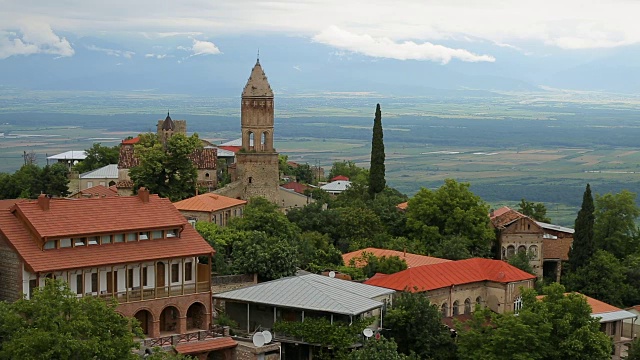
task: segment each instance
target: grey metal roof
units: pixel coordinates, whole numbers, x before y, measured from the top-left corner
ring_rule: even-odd
[[[345,191],[348,187],[352,186],[350,181],[339,180],[327,184],[320,187],[321,189],[326,191],[329,192],[338,192]]]
[[[211,148],[216,149],[217,153],[217,157],[235,157],[235,153],[232,151],[231,151],[224,149],[219,148],[215,146],[206,146],[203,148]]]
[[[331,278],[326,276],[315,274],[307,274],[302,276],[321,283],[328,285],[369,298],[374,298],[376,297],[395,293],[395,290],[360,283],[336,278]]]
[[[100,168],[84,173],[79,176],[80,179],[103,179],[105,178],[118,179],[118,164],[111,164]]]
[[[348,315],[357,315],[376,308],[383,306],[383,302],[377,301],[358,293],[363,290],[362,286],[376,288],[372,286],[348,282],[340,279],[326,278],[331,281],[319,281],[316,274],[287,277],[236,290],[215,294],[214,298],[236,301],[262,304],[293,308],[320,311]],[[351,291],[346,291],[347,285],[338,282],[344,282],[355,285]],[[380,291],[372,288],[369,292]]]
[[[574,234],[575,230],[567,227],[563,227],[558,225],[550,224],[536,221],[537,224],[543,228],[562,232]]]
[[[84,160],[87,156],[85,151],[68,151],[66,152],[46,157],[48,158],[46,159],[55,160]]]
[[[602,323],[621,320],[635,318],[638,316],[628,311],[622,310],[617,311],[607,312],[605,313],[591,314],[591,318],[600,318],[600,323]]]

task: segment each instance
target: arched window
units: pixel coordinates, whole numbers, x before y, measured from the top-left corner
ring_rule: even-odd
[[[520,252],[526,253],[527,249],[526,246],[522,245],[521,244],[518,248],[518,253],[522,253]]]
[[[464,303],[464,314],[470,314],[471,312],[471,300],[468,298],[467,298]]]
[[[501,253],[501,259],[506,259],[506,251],[507,251],[505,247],[503,246],[501,250],[502,250]]]
[[[441,308],[441,312],[443,317],[447,317],[448,315],[448,305],[446,302],[442,304]]]
[[[265,150],[267,145],[267,132],[263,132],[262,134],[261,145],[261,150]]]
[[[457,300],[453,303],[452,307],[452,311],[453,311],[452,315],[454,316],[459,315],[459,303]]]
[[[522,298],[520,295],[516,297],[514,301],[514,313],[516,314],[522,309],[523,303]]]
[[[533,260],[534,259],[538,259],[538,247],[535,245],[533,245],[529,247],[529,254],[531,254]]]
[[[207,172],[206,174],[205,172],[205,178],[207,178],[207,180],[210,176],[211,175]]]
[[[478,307],[483,308],[483,302],[482,297],[478,296],[480,297],[477,297],[475,301],[477,306],[480,306]]]
[[[254,138],[254,133],[250,131],[248,133],[248,145],[250,150],[253,150],[255,145]]]
[[[509,245],[507,248],[507,259],[515,255],[515,247],[513,245]]]

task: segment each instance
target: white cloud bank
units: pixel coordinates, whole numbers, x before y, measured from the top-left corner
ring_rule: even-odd
[[[331,26],[312,38],[314,41],[335,47],[341,49],[359,53],[373,57],[384,58],[388,58],[400,60],[426,60],[438,62],[445,64],[449,63],[452,59],[456,59],[467,62],[494,62],[495,58],[489,55],[477,55],[463,49],[455,49],[439,45],[435,45],[429,42],[419,43],[411,41],[396,42],[386,37],[375,38],[369,35],[365,34],[360,35],[341,29],[336,26]]]
[[[193,56],[202,55],[214,55],[221,54],[221,52],[217,46],[213,42],[203,41],[193,39],[193,45],[191,49],[193,53]]]
[[[87,49],[93,51],[102,52],[110,56],[121,57],[128,58],[126,59],[131,59],[135,53],[135,52],[123,50],[119,50],[106,48],[102,48],[94,45],[89,45],[91,46],[87,46]]]
[[[75,52],[68,40],[55,34],[49,25],[40,23],[22,24],[19,32],[0,31],[0,59],[4,59],[9,57],[18,55],[47,54],[57,55],[60,57],[66,57],[73,56]]]

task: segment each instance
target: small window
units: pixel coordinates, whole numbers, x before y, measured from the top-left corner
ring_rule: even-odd
[[[82,274],[77,274],[76,277],[76,293],[80,295],[84,293],[84,289],[83,278]]]
[[[87,188],[89,188],[93,187],[93,182],[89,181],[87,183]]]
[[[179,264],[172,264],[171,267],[171,279],[172,283],[176,283],[179,282],[180,277],[179,276]]]
[[[146,266],[142,268],[142,276],[143,286],[147,286],[148,282],[147,277],[148,273],[147,272],[147,268]]]
[[[514,313],[516,314],[522,309],[523,303],[522,298],[523,297],[519,296],[515,298],[514,303]]]
[[[192,270],[193,270],[192,266],[192,262],[187,262],[185,263],[184,274],[184,280],[187,281],[191,281],[192,279]]]
[[[65,238],[67,239],[61,239],[60,242],[60,248],[67,248],[72,246],[72,243],[70,238]]]
[[[53,241],[49,241],[45,242],[44,247],[44,249],[55,249],[56,247],[56,240],[51,240]]]
[[[459,315],[459,302],[456,300],[453,304],[452,306],[453,316]]]
[[[111,236],[109,235],[103,235],[101,238],[101,244],[110,244],[111,242]]]
[[[210,174],[209,173],[205,173],[205,178],[209,178],[210,176]]]
[[[135,233],[128,233],[127,236],[127,242],[133,242],[137,240],[137,234]]]
[[[217,223],[217,216],[214,215],[212,218],[212,223],[215,224]]]
[[[74,247],[85,246],[86,244],[86,238],[75,238],[74,241]]]
[[[447,303],[443,303],[441,307],[441,308],[442,317],[447,317],[448,315],[448,307]]]
[[[237,216],[237,209],[234,209],[234,217]]]
[[[29,281],[29,298],[32,298],[33,296],[34,290],[37,286],[37,281],[36,279],[32,279],[30,280]]]
[[[91,273],[91,290],[93,293],[97,293],[98,291],[98,274],[96,273]]]
[[[114,236],[114,241],[115,243],[119,243],[124,242],[124,234],[117,234],[115,235]]]
[[[166,232],[166,237],[168,238],[172,238],[177,237],[177,229],[171,229]]]
[[[148,240],[150,237],[150,233],[148,232],[140,232],[139,235],[139,240]]]
[[[251,184],[252,182],[252,177],[249,177],[248,179],[248,183]]]
[[[471,314],[471,302],[470,298],[467,298],[464,303],[464,314]]]
[[[127,283],[127,287],[130,289],[132,289],[134,285],[134,269],[128,269],[128,271],[127,276],[128,274]]]
[[[89,237],[88,240],[88,244],[91,245],[98,245],[99,243],[99,239],[96,235],[96,237]]]
[[[154,239],[161,239],[163,238],[163,234],[162,230],[157,230],[152,232],[153,238]]]

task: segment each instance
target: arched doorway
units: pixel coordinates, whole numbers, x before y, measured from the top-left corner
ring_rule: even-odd
[[[187,330],[205,329],[206,312],[206,308],[203,304],[199,302],[195,302],[188,308],[186,321],[187,323]]]
[[[178,330],[179,312],[177,308],[173,306],[168,306],[164,308],[160,316],[160,332],[175,332]]]
[[[108,184],[109,187],[116,185],[116,182],[114,181],[110,181]]]
[[[142,329],[143,334],[147,335],[148,336],[153,324],[153,315],[147,310],[142,309],[135,313],[134,317],[138,320]]]

